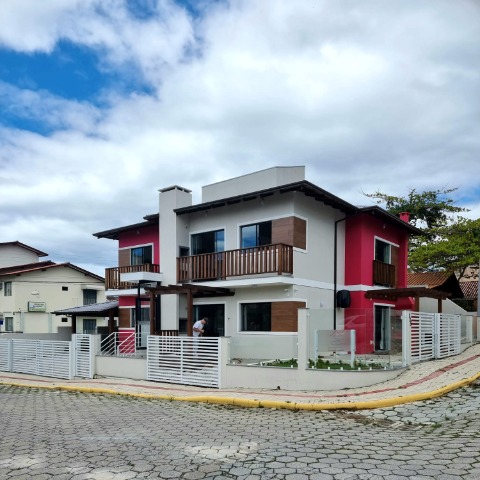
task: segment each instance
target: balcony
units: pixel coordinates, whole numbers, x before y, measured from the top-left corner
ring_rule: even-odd
[[[160,268],[158,264],[144,264],[140,265],[133,265],[120,267],[108,268],[105,271],[105,290],[120,290],[137,288],[138,282],[131,282],[121,281],[121,274],[128,274],[140,272],[160,273]]]
[[[218,252],[177,258],[177,275],[178,283],[194,281],[224,280],[228,277],[235,277],[251,275],[270,274],[293,274],[293,247],[285,244],[276,244]]]
[[[380,285],[392,288],[396,286],[396,270],[395,265],[384,263],[377,260],[373,260],[373,285]]]

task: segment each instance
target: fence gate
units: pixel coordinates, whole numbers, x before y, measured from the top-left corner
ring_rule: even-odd
[[[459,354],[461,347],[461,320],[459,315],[418,312],[409,312],[408,319],[410,323],[410,335],[411,361],[415,362]]]
[[[73,357],[73,376],[87,378],[93,378],[94,374],[94,343],[92,335],[84,334],[74,334],[72,337],[72,342],[74,354]]]
[[[220,388],[220,338],[175,337],[155,336],[149,335],[147,342],[147,380],[163,382]]]
[[[11,339],[11,371],[21,373],[43,376],[68,379],[72,378],[71,365],[71,347],[70,342],[64,341],[45,341],[26,339]]]

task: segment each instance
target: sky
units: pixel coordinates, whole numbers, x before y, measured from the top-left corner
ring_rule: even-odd
[[[72,263],[102,276],[106,267],[117,266],[117,241],[94,238],[93,233],[143,221],[143,216],[158,212],[158,189],[176,184],[192,190],[195,204],[200,202],[201,186],[274,166],[306,166],[306,179],[351,203],[364,206],[374,202],[364,194],[378,191],[403,197],[412,189],[419,191],[452,188],[457,205],[470,209],[464,216],[480,218],[480,3],[476,0],[64,0],[0,0],[0,242],[19,241],[50,254],[48,260]]]

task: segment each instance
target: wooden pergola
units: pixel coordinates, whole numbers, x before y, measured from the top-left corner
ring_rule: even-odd
[[[401,298],[414,298],[414,311],[419,311],[420,298],[430,298],[437,299],[438,303],[438,313],[442,313],[442,301],[450,297],[451,293],[432,289],[425,287],[408,287],[404,288],[398,288],[384,289],[370,290],[365,293],[365,297],[369,299],[379,299],[392,301],[396,301]]]
[[[109,333],[113,333],[115,326],[115,317],[118,317],[119,303],[118,301],[108,301],[105,302],[59,310],[52,312],[56,315],[62,315],[71,316],[72,320],[72,334],[76,334],[76,319],[78,316],[99,317],[104,318],[108,316],[109,320],[108,321]]]
[[[203,285],[185,284],[175,284],[177,285],[159,286],[150,286],[144,285],[143,287],[150,297],[150,334],[153,335],[158,334],[155,330],[156,306],[156,297],[162,295],[173,294],[177,295],[184,294],[187,296],[187,329],[188,335],[192,335],[193,319],[193,298],[217,297],[222,296],[233,296],[234,292],[227,288],[202,286]]]

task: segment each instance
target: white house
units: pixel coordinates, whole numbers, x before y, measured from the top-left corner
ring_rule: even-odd
[[[60,327],[72,327],[70,318],[56,315],[52,313],[57,310],[105,301],[105,291],[103,278],[70,263],[55,263],[48,260],[40,262],[40,258],[48,254],[17,241],[0,243],[0,332],[47,333],[57,333]],[[87,331],[91,333],[95,331],[97,326],[97,319],[78,319],[77,331]]]

